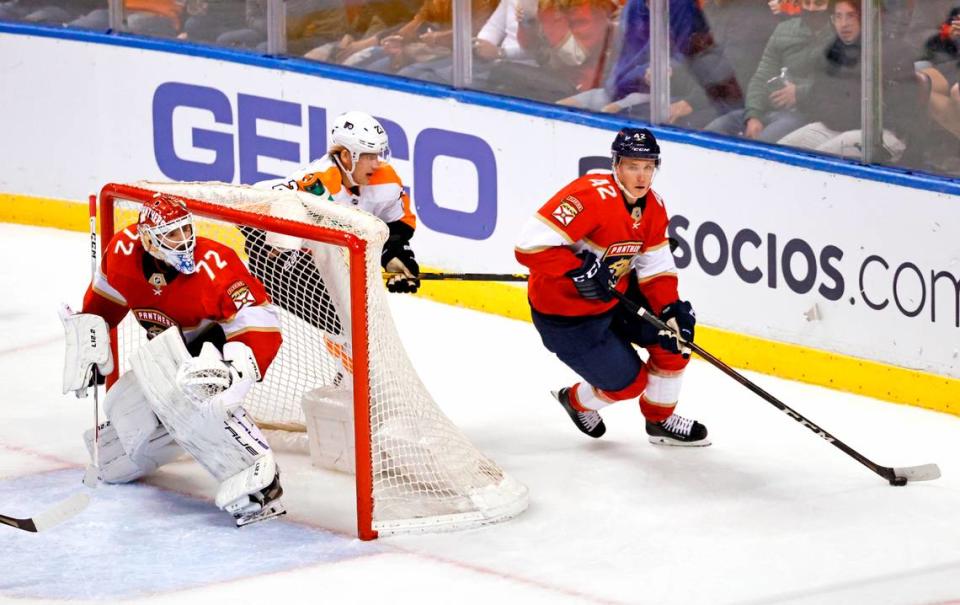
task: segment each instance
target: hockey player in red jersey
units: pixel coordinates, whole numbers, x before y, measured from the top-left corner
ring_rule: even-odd
[[[588,174],[571,182],[551,198],[525,225],[515,252],[518,261],[530,268],[528,294],[534,323],[546,347],[584,379],[554,394],[579,429],[591,437],[601,437],[606,430],[598,410],[618,401],[638,398],[650,441],[657,444],[695,446],[709,445],[706,428],[700,423],[675,414],[682,376],[690,351],[683,341],[693,342],[695,318],[691,303],[679,299],[677,273],[667,236],[668,217],[661,197],[650,188],[660,161],[660,150],[653,134],[647,129],[625,128],[617,134],[612,146],[612,174]],[[661,318],[672,330],[660,332],[623,307],[612,294],[615,289]],[[632,344],[642,346],[650,356],[644,363]]]
[[[233,515],[239,525],[281,514],[279,473],[266,440],[241,406],[249,389],[264,376],[281,344],[279,316],[259,281],[251,275],[232,249],[213,240],[195,236],[193,218],[182,199],[172,195],[158,194],[141,207],[138,223],[119,231],[108,244],[94,280],[85,294],[82,313],[61,312],[69,342],[63,390],[85,391],[92,370],[83,339],[72,338],[78,324],[117,326],[129,312],[145,330],[149,341],[132,356],[133,371],[124,373],[108,392],[104,404],[107,423],[100,430],[100,478],[107,483],[122,483],[140,478],[187,451],[220,482],[216,504]],[[85,436],[92,455],[93,430]],[[71,361],[71,341],[76,352]]]

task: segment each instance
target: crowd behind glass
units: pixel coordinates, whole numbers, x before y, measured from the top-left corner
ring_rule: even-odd
[[[0,3],[0,19],[97,30],[116,29],[138,34],[304,57],[311,60],[469,88],[787,146],[949,176],[960,176],[960,0],[13,0]]]

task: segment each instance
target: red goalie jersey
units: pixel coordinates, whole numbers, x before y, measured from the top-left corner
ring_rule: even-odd
[[[648,298],[654,313],[659,314],[663,306],[678,299],[676,268],[667,237],[668,217],[661,198],[651,190],[629,210],[612,174],[588,174],[573,181],[555,195],[526,223],[515,251],[517,260],[530,269],[528,296],[534,309],[546,315],[579,316],[600,314],[614,307],[618,301],[589,300],[582,297],[566,273],[581,266],[582,261],[576,254],[586,251],[592,252],[612,269],[617,279],[617,290],[624,293],[629,282],[624,278],[632,268],[636,273],[642,293]]]
[[[137,232],[137,225],[132,225],[114,236],[103,256],[101,269],[84,297],[83,312],[101,315],[114,328],[130,310],[151,339],[171,326],[179,327],[188,344],[214,324],[219,324],[228,340],[245,343],[253,351],[262,377],[281,346],[280,322],[276,309],[271,305],[262,284],[250,274],[232,249],[210,239],[196,237],[197,271],[191,274],[183,274],[151,257],[144,249]]]

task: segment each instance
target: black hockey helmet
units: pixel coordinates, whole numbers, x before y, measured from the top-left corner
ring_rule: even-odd
[[[654,159],[657,167],[660,167],[660,148],[653,133],[649,130],[644,128],[625,127],[618,132],[611,146],[612,158],[615,166],[621,158],[631,158]]]

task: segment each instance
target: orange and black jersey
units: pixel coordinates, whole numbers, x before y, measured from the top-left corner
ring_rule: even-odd
[[[325,198],[340,205],[358,208],[378,217],[388,225],[390,236],[384,247],[382,265],[394,257],[399,257],[406,262],[404,247],[412,259],[412,254],[409,250],[409,244],[416,227],[416,218],[411,209],[410,200],[397,173],[389,164],[381,164],[373,173],[368,184],[360,186],[349,186],[343,182],[339,168],[328,154],[301,168],[286,178],[257,182],[256,187],[305,191]]]

